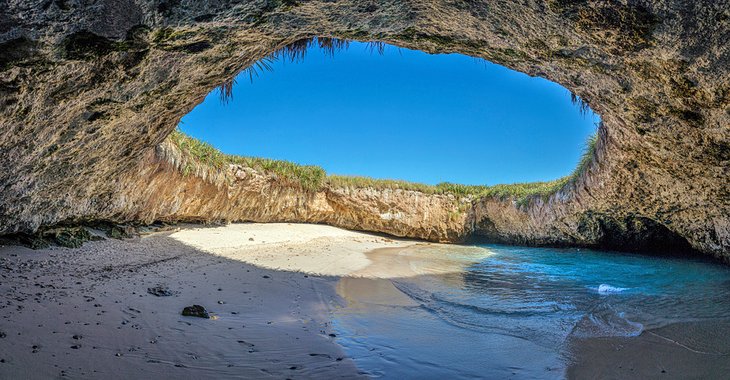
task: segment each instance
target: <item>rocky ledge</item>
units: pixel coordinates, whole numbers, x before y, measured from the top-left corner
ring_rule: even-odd
[[[543,245],[589,246],[639,250],[685,250],[730,259],[730,45],[730,2],[667,0],[540,0],[521,2],[489,1],[338,1],[278,0],[197,2],[170,0],[9,0],[0,12],[0,198],[0,234],[27,233],[49,226],[90,221],[237,220],[314,222],[440,241],[456,241],[476,234],[500,242]],[[603,122],[593,158],[580,174],[550,196],[517,201],[509,197],[472,198],[389,189],[332,187],[310,191],[247,168],[232,166],[216,173],[181,171],[173,148],[165,140],[181,119],[212,90],[270,53],[313,36],[384,42],[429,52],[456,52],[482,58],[533,75],[545,77],[568,88],[601,115]]]

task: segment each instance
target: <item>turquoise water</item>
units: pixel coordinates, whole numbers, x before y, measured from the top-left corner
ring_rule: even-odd
[[[373,377],[394,378],[453,378],[562,378],[573,354],[568,349],[568,342],[575,338],[636,337],[647,331],[680,322],[700,322],[727,321],[730,317],[730,268],[716,263],[684,258],[665,258],[589,250],[532,248],[484,245],[493,254],[467,266],[462,272],[388,280],[374,279],[357,281],[392,282],[392,287],[375,287],[387,293],[375,298],[371,293],[359,303],[357,291],[349,291],[347,305],[334,311],[334,324],[338,334],[338,342],[364,373]],[[390,302],[397,294],[406,295],[411,302]]]

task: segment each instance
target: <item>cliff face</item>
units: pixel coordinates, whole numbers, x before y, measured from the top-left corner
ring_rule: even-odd
[[[469,233],[470,200],[449,195],[429,195],[414,191],[364,188],[325,187],[317,191],[307,190],[269,174],[239,165],[228,165],[221,171],[197,164],[171,143],[165,142],[159,146],[142,161],[138,171],[134,171],[121,181],[125,187],[115,194],[111,207],[118,212],[112,218],[118,220],[135,220],[150,223],[157,221],[231,221],[323,223],[358,230],[385,232],[393,235],[445,242],[461,239]]]
[[[730,258],[730,56],[730,1],[633,0],[457,1],[309,1],[283,0],[194,2],[174,0],[9,0],[0,12],[0,216],[0,233],[31,232],[43,226],[92,220],[204,220],[311,221],[435,240],[456,240],[475,233],[500,241],[534,244],[591,245],[618,248],[690,247],[706,254]],[[235,168],[218,179],[182,175],[161,145],[178,121],[213,89],[259,59],[293,42],[311,35],[381,41],[429,52],[457,52],[482,58],[559,83],[587,101],[604,119],[595,156],[585,172],[549,199],[534,198],[524,206],[509,199],[468,200],[398,191],[367,189],[327,189],[311,194]]]

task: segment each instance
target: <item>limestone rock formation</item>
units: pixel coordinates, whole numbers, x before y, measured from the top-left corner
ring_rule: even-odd
[[[499,241],[529,244],[595,246],[622,249],[683,248],[730,259],[730,2],[726,0],[532,0],[524,1],[258,0],[252,1],[120,0],[6,0],[0,10],[0,193],[0,233],[33,232],[42,227],[95,220],[280,220],[317,222],[433,240],[454,241],[475,233]],[[428,52],[456,52],[481,58],[557,82],[584,99],[603,119],[594,159],[578,178],[547,199],[536,197],[525,204],[511,199],[468,199],[372,189],[326,189],[316,193],[282,185],[256,173],[242,179],[235,175],[244,168],[233,168],[216,179],[181,175],[163,142],[180,119],[216,87],[261,58],[286,45],[313,36],[385,42]]]

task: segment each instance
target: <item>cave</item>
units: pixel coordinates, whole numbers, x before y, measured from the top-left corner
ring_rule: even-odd
[[[724,378],[730,370],[730,180],[730,0],[422,0],[402,1],[380,0],[9,0],[0,10],[0,378],[437,378]],[[313,43],[334,54],[346,41],[368,44],[376,55],[388,45],[429,54],[460,54],[559,84],[578,106],[601,115],[595,136],[573,174],[553,181],[506,184],[421,183],[330,175],[321,167],[272,159],[229,155],[178,130],[180,121],[211,94],[230,101],[236,79],[253,78],[276,57],[298,60]]]
[[[577,1],[490,2],[274,1],[197,3],[146,1],[100,1],[96,7],[78,11],[74,2],[27,1],[13,2],[0,13],[0,105],[0,164],[0,234],[31,233],[63,224],[80,224],[98,221],[149,223],[156,221],[289,221],[323,223],[347,228],[452,243],[480,233],[501,241],[533,245],[600,246],[635,236],[629,224],[637,222],[687,243],[694,252],[727,259],[730,244],[728,96],[728,8],[725,2],[583,0]],[[171,140],[178,121],[212,91],[267,56],[283,49],[296,55],[301,42],[314,37],[386,43],[431,53],[462,53],[556,82],[578,96],[602,117],[594,152],[577,177],[557,188],[517,194],[499,188],[486,196],[472,197],[458,189],[435,193],[400,188],[372,189],[353,184],[317,186],[317,172],[305,183],[239,165],[219,166],[195,159]],[[610,222],[610,228],[592,228],[595,214]]]

